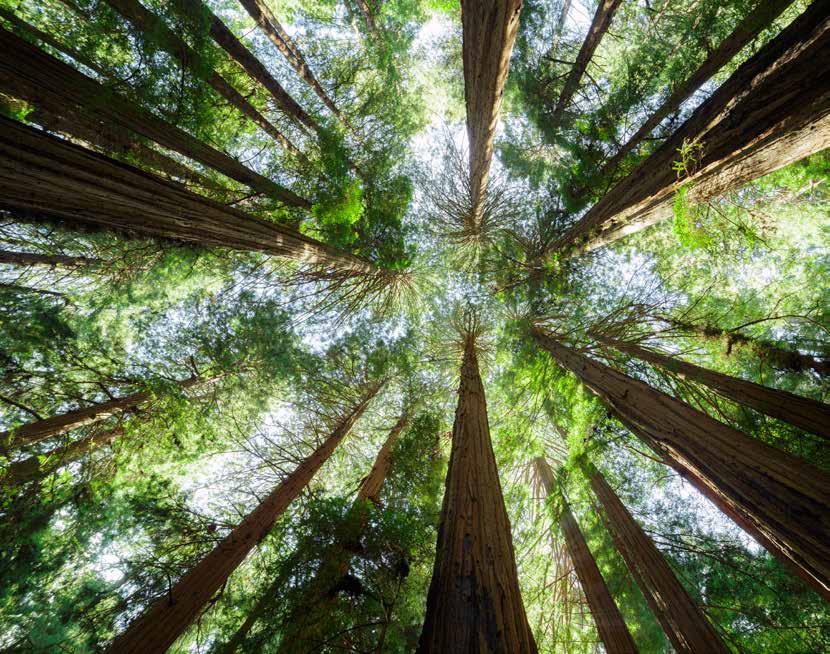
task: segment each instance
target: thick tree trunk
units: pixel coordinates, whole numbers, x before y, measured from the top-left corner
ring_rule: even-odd
[[[590,464],[583,464],[583,470],[590,482],[591,487],[602,508],[602,513],[616,546],[638,584],[651,610],[662,626],[667,636],[678,654],[720,653],[729,654],[730,650],[724,645],[716,631],[679,581],[661,553],[635,520],[596,468]]]
[[[830,146],[830,0],[816,0],[800,17],[744,64],[657,150],[614,187],[575,224],[551,245],[551,251],[575,248],[590,251],[671,216],[676,192],[682,186],[687,189],[686,200],[690,203],[704,202],[738,188],[755,179]],[[684,162],[686,174],[679,176],[672,165],[681,158],[679,151],[685,145],[689,151]]]
[[[296,146],[270,122],[240,93],[235,89],[218,73],[210,69],[206,62],[182,39],[166,25],[164,21],[145,8],[136,0],[105,0],[109,4],[140,31],[151,36],[163,49],[178,60],[183,68],[188,69],[209,84],[214,90],[287,150],[302,160],[307,160]]]
[[[596,625],[597,631],[608,654],[637,654],[638,651],[626,624],[615,603],[566,500],[562,496],[562,511],[559,522],[572,561]],[[554,478],[552,470],[544,458],[540,457],[534,460],[534,466],[548,496],[554,492]]]
[[[751,535],[760,534],[758,541],[777,545],[771,553],[799,569],[803,578],[826,597],[830,599],[830,475],[799,459],[749,436],[644,383],[586,357],[562,345],[539,329],[532,329],[533,338],[562,366],[571,371],[603,400],[616,417],[638,437],[696,485],[705,484],[701,492],[714,499],[727,515],[740,514]]]
[[[122,397],[110,400],[26,424],[8,431],[0,432],[0,444],[10,450],[18,449],[67,432],[73,429],[99,422],[111,416],[135,408],[151,399],[153,393],[142,391]],[[196,375],[176,383],[183,390],[214,381],[217,377],[206,379]]]
[[[349,126],[345,117],[318,81],[298,47],[279,22],[275,15],[263,0],[240,0],[240,4],[244,7],[263,32],[278,49],[297,73],[315,92],[323,103],[345,126]]]
[[[117,128],[129,130],[190,158],[287,205],[307,209],[311,207],[310,202],[246,167],[234,159],[138,107],[135,102],[119,95],[11,33],[0,27],[0,88],[14,96],[51,109],[66,107],[66,112],[87,115]]]
[[[632,356],[690,380],[698,382],[712,389],[722,396],[775,418],[782,420],[811,433],[830,439],[830,405],[785,391],[767,387],[748,381],[706,369],[684,361],[642,348],[634,344],[599,335],[593,335],[598,341],[619,351]]]
[[[107,651],[113,654],[160,654],[167,651],[197,617],[211,599],[222,587],[233,572],[256,546],[270,531],[275,522],[290,504],[308,484],[348,433],[380,389],[382,384],[374,384],[363,398],[340,422],[326,440],[291,473],[226,537],[190,571],[173,586],[168,594],[156,601],[119,636],[115,640]]]
[[[570,104],[590,61],[603,37],[608,30],[615,14],[622,0],[600,0],[588,32],[575,61],[567,77],[556,104],[548,122],[551,129],[559,126],[566,110]]]
[[[470,219],[472,229],[480,226],[493,151],[493,143],[513,46],[518,28],[521,0],[488,0],[481,2],[470,0],[462,0],[463,60],[468,141],[469,141],[470,185],[473,210]]]
[[[50,255],[20,252],[4,250],[0,250],[0,264],[6,264],[23,267],[27,267],[32,266],[36,267],[65,268],[78,268],[86,266],[99,265],[101,262],[95,259],[80,256]]]
[[[654,113],[650,115],[637,131],[603,166],[598,175],[604,177],[611,175],[630,152],[634,150],[664,119],[677,110],[683,102],[724,66],[748,44],[775,21],[795,0],[761,0],[758,4],[717,48],[711,52],[697,70],[676,86]]]
[[[458,402],[452,436],[452,447],[438,537],[435,565],[427,599],[426,615],[417,652],[421,654],[457,652],[535,654],[537,650],[521,599],[509,520],[506,512],[490,436],[483,385],[479,372],[474,340],[468,336],[462,363]]]
[[[197,245],[223,247],[245,251],[257,251],[315,264],[324,264],[345,273],[356,275],[372,274],[378,270],[369,262],[321,243],[276,223],[261,220],[188,191],[181,186],[94,153],[0,116],[0,208],[25,213],[39,219],[58,219],[73,224],[91,225],[145,236],[162,237]]]

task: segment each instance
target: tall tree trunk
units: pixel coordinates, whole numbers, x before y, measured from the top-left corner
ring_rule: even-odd
[[[203,246],[216,246],[245,251],[257,251],[310,263],[326,265],[351,275],[369,275],[378,271],[372,264],[348,253],[342,252],[276,223],[261,220],[188,191],[181,186],[94,153],[0,116],[0,207],[30,215],[37,219],[58,219],[73,224],[91,225],[146,236],[161,237]]]
[[[681,186],[687,189],[686,201],[690,203],[704,202],[738,188],[755,179],[830,146],[830,0],[816,0],[801,16],[737,70],[667,141],[605,195],[582,218],[551,245],[552,251],[574,248],[591,250],[643,229],[670,216],[676,193]],[[680,149],[686,146],[685,174],[679,176],[672,165],[681,158]]]
[[[675,87],[654,113],[649,116],[637,131],[603,166],[598,175],[604,177],[611,175],[630,152],[634,150],[664,119],[677,110],[683,102],[724,66],[748,44],[775,21],[794,0],[761,0],[728,37],[724,39],[716,49],[711,52],[697,70]]]
[[[521,599],[510,528],[491,442],[483,386],[479,372],[474,340],[469,334],[466,339],[452,440],[452,447],[438,537],[435,565],[427,599],[426,616],[417,650],[419,654],[458,652],[535,654],[537,650]]]
[[[830,405],[785,391],[767,387],[755,383],[703,368],[684,361],[642,348],[635,344],[621,341],[594,333],[593,336],[602,343],[624,353],[693,381],[699,382],[727,398],[772,417],[780,419],[808,432],[830,439]]]
[[[348,121],[324,89],[317,80],[299,48],[280,23],[274,14],[263,0],[239,0],[242,5],[267,37],[278,49],[297,73],[315,92],[323,103],[345,126],[349,127]]]
[[[101,263],[99,260],[81,256],[50,255],[35,253],[28,253],[4,250],[0,250],[0,264],[6,264],[24,267],[33,266],[37,267],[64,268],[77,268],[88,266],[97,265]]]
[[[0,28],[0,75],[0,88],[14,96],[54,110],[64,106],[68,112],[89,115],[116,128],[127,129],[192,159],[287,205],[307,209],[311,207],[310,202],[246,167],[234,159],[138,107],[135,102],[117,94],[63,62],[56,59],[8,31]]]
[[[513,46],[518,28],[521,0],[488,0],[481,2],[470,0],[462,0],[463,47],[462,51],[465,86],[465,96],[470,169],[470,188],[473,209],[470,221],[472,229],[479,227],[482,219],[484,200],[493,152],[493,143]]]
[[[26,424],[0,433],[0,443],[10,450],[19,449],[83,426],[94,424],[116,414],[133,409],[152,398],[152,393],[146,390],[121,397]],[[191,376],[190,378],[177,382],[178,387],[183,390],[215,381],[218,377],[206,379],[199,376]]]
[[[355,0],[355,1],[359,8],[369,31],[374,38],[378,38],[378,32],[373,12],[366,0]]]
[[[697,486],[702,482],[706,487],[700,491],[709,496],[728,515],[741,514],[750,534],[760,534],[759,542],[775,544],[772,554],[799,569],[802,577],[826,597],[830,599],[830,475],[799,459],[749,436],[648,385],[565,347],[537,328],[533,328],[532,337],[564,368],[571,371],[604,401],[615,416],[639,438]]]
[[[588,32],[575,61],[567,77],[556,104],[548,122],[551,129],[558,127],[561,122],[565,111],[570,104],[590,61],[603,37],[608,30],[615,14],[622,0],[600,0]]]
[[[181,38],[169,28],[163,20],[142,6],[138,0],[106,0],[106,2],[143,33],[151,36],[165,51],[178,60],[183,68],[188,69],[212,87],[215,91],[287,150],[305,162],[306,158],[294,144],[271,123],[243,96],[220,75],[209,67],[206,61]]]
[[[626,508],[596,468],[590,464],[583,464],[583,471],[588,478],[592,489],[602,508],[602,513],[616,546],[638,584],[651,610],[662,626],[677,654],[721,653],[729,654],[730,650],[722,642],[718,634],[677,578],[661,553]]]
[[[560,12],[553,33],[553,38],[551,47],[551,51],[555,51],[558,46],[561,39],[571,6],[571,0],[563,0]]]
[[[566,500],[562,497],[562,509],[559,524],[566,541],[567,547],[582,588],[584,592],[599,635],[607,654],[637,654],[638,651],[626,624],[615,603]],[[554,492],[554,473],[545,459],[540,457],[534,460],[534,466],[548,496]]]
[[[270,531],[276,521],[291,503],[308,484],[348,433],[383,385],[374,383],[359,403],[355,405],[320,446],[297,466],[244,520],[209,553],[174,585],[169,593],[155,602],[120,635],[114,641],[108,651],[112,654],[159,654],[167,651],[197,617],[211,599],[222,587],[233,572],[256,546]]]
[[[211,37],[247,72],[250,77],[266,88],[283,111],[299,123],[317,132],[321,129],[319,124],[306,112],[271,74],[263,64],[231,31],[220,18],[216,16],[202,0],[175,0],[176,6],[184,12],[203,16],[207,21]]]

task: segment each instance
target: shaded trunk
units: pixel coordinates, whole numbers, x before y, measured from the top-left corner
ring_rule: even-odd
[[[482,218],[484,200],[493,152],[493,144],[510,58],[518,27],[521,0],[488,0],[484,2],[462,0],[463,60],[467,129],[469,143],[470,185],[473,210],[470,219],[472,228],[479,227]]]
[[[678,84],[652,115],[649,116],[637,131],[603,166],[599,173],[602,178],[611,175],[625,158],[630,153],[667,117],[679,109],[680,105],[761,33],[767,28],[792,4],[794,0],[762,0],[704,61],[695,72]]]
[[[234,159],[138,107],[133,100],[121,96],[13,34],[0,28],[0,50],[5,56],[0,57],[0,88],[14,96],[50,109],[65,108],[65,112],[87,115],[118,129],[126,129],[190,158],[287,205],[307,209],[311,208],[311,202],[249,169]]]
[[[565,538],[569,554],[584,592],[599,635],[607,654],[637,654],[638,651],[626,624],[615,603],[566,500],[562,496],[562,511],[559,521],[560,528]],[[548,497],[554,492],[554,478],[552,470],[544,458],[540,457],[534,460],[534,465]]]
[[[373,12],[366,0],[355,0],[355,1],[359,8],[369,30],[372,35],[377,38],[378,35],[377,28]]]
[[[165,652],[185,631],[227,581],[229,577],[263,538],[267,536],[276,521],[291,503],[309,483],[348,433],[380,389],[382,384],[374,384],[363,398],[340,422],[326,440],[291,473],[229,534],[209,553],[174,585],[166,595],[155,602],[120,635],[114,641],[108,650],[112,654],[155,654]]]
[[[583,471],[589,480],[592,489],[602,508],[602,514],[616,546],[638,584],[651,610],[662,626],[675,651],[679,654],[720,653],[729,654],[730,650],[724,645],[714,628],[679,581],[661,553],[626,508],[596,468],[589,463],[583,465]]]
[[[111,416],[137,407],[153,397],[153,393],[145,390],[122,397],[110,400],[26,424],[0,433],[0,443],[10,450],[19,449],[83,426],[94,424]],[[213,382],[217,377],[206,379],[195,375],[176,384],[184,391],[197,385]]]
[[[298,47],[279,22],[275,15],[263,0],[238,0],[268,38],[278,49],[297,73],[315,92],[323,103],[345,126],[349,126],[346,119],[317,80]]]
[[[671,216],[676,193],[682,186],[686,191],[686,202],[694,204],[708,201],[830,145],[830,0],[816,0],[801,16],[737,70],[667,141],[594,205],[582,218],[551,245],[553,251],[573,248],[592,251]],[[681,158],[680,149],[687,149],[684,174],[678,175],[673,166]]]
[[[105,0],[108,4],[125,18],[138,30],[147,35],[167,52],[179,61],[182,67],[189,70],[202,79],[245,116],[251,120],[283,147],[301,160],[306,161],[305,157],[294,144],[271,123],[243,96],[220,75],[211,69],[198,53],[166,25],[163,20],[145,8],[136,0]]]
[[[600,397],[618,419],[681,474],[687,473],[694,485],[704,484],[702,491],[729,515],[740,514],[751,535],[760,534],[758,542],[775,544],[772,554],[800,570],[801,576],[826,597],[830,599],[830,475],[799,459],[749,436],[642,382],[567,348],[540,330],[534,328],[531,335],[561,365],[572,372]]]
[[[676,358],[642,348],[634,344],[599,335],[593,335],[600,342],[622,352],[690,380],[698,382],[710,388],[724,397],[814,434],[830,439],[830,405],[785,391],[767,387],[755,383],[703,368]]]
[[[483,385],[479,372],[474,340],[468,336],[466,340],[452,439],[452,447],[438,537],[435,565],[427,598],[426,615],[418,647],[418,654],[458,652],[534,654],[537,650],[521,599],[509,520],[506,512],[490,436]]]
[[[0,264],[6,264],[24,267],[33,266],[37,267],[64,268],[78,268],[86,266],[97,265],[101,264],[100,260],[79,256],[52,255],[18,252],[14,251],[0,250]]]
[[[37,219],[58,219],[71,224],[91,225],[140,235],[167,238],[195,245],[224,247],[245,251],[257,251],[314,264],[323,264],[352,275],[371,274],[378,271],[371,263],[326,245],[279,224],[259,219],[190,192],[183,187],[0,116],[0,208],[23,213]]]
[[[553,111],[548,121],[550,129],[554,129],[561,123],[565,111],[570,104],[590,61],[603,37],[608,30],[615,14],[622,0],[600,0],[586,37],[565,82]]]

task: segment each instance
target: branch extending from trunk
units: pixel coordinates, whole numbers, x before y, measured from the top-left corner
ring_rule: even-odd
[[[599,341],[615,349],[690,380],[698,382],[714,390],[719,394],[738,403],[817,435],[830,440],[830,405],[785,391],[772,388],[703,368],[687,362],[639,347],[635,344],[596,334],[591,335]]]
[[[287,205],[310,210],[311,202],[246,167],[231,157],[203,143],[182,130],[161,120],[137,106],[134,101],[119,95],[68,65],[56,59],[8,31],[0,29],[0,52],[5,53],[0,59],[0,88],[14,96],[48,108],[52,111],[65,106],[66,111],[89,116],[118,128],[129,130],[190,158]]]
[[[36,267],[65,268],[78,268],[86,266],[100,265],[100,260],[79,256],[55,255],[50,255],[34,253],[28,253],[4,250],[0,250],[0,264],[6,264],[24,267],[32,266]]]
[[[346,436],[383,385],[376,383],[339,423],[326,440],[291,473],[229,534],[209,553],[174,585],[169,593],[155,602],[120,635],[114,641],[107,651],[113,654],[162,654],[181,636],[252,550],[267,536],[276,521],[291,503],[308,484]]]
[[[567,348],[540,329],[532,328],[531,335],[561,366],[570,371],[601,398],[612,413],[639,438],[715,503],[727,516],[740,515],[740,525],[786,565],[798,570],[800,576],[825,597],[830,599],[830,475],[799,459],[747,435],[642,382]]]
[[[467,129],[470,148],[469,156],[471,196],[473,209],[470,219],[472,227],[478,227],[481,223],[484,201],[492,158],[495,133],[512,51],[518,27],[521,0],[489,0],[482,2],[462,0],[463,56]]]
[[[601,247],[671,216],[676,193],[681,186],[687,189],[685,201],[693,204],[708,201],[813,153],[830,146],[830,1],[817,0],[801,16],[737,70],[663,145],[613,188],[573,226],[550,245],[550,252],[577,249],[588,251]],[[679,176],[673,164],[682,159],[684,172]]]
[[[146,236],[166,238],[197,245],[225,247],[242,251],[257,251],[293,259],[309,264],[320,264],[355,277],[376,274],[378,269],[369,262],[321,243],[277,223],[261,220],[193,193],[178,185],[71,144],[0,116],[0,208],[21,212],[43,219],[58,219],[73,224],[91,225]]]

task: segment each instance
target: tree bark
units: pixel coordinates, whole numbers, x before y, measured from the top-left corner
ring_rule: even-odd
[[[484,2],[462,0],[463,60],[468,141],[470,150],[469,155],[471,200],[473,209],[470,221],[473,228],[479,227],[482,219],[484,201],[492,158],[494,137],[512,50],[518,28],[521,0],[488,0]]]
[[[193,193],[178,185],[71,144],[0,116],[0,207],[42,219],[58,219],[73,224],[91,225],[146,236],[160,237],[202,246],[218,246],[244,251],[257,251],[314,264],[323,264],[354,276],[374,274],[378,269],[369,262],[321,243],[277,223],[261,220]]]
[[[0,89],[39,106],[54,108],[65,107],[67,111],[93,117],[116,128],[129,130],[192,159],[287,205],[310,210],[311,202],[249,169],[234,159],[138,107],[134,101],[119,95],[13,34],[0,27],[0,75]]]
[[[616,546],[638,584],[652,612],[661,624],[675,651],[679,654],[719,653],[729,654],[730,650],[724,644],[716,631],[679,581],[661,553],[635,520],[596,468],[590,464],[583,464],[583,471],[589,480],[592,489],[602,508],[602,513]]]
[[[562,345],[537,328],[531,331],[534,338],[560,365],[569,370],[602,399],[615,416],[658,455],[697,486],[702,483],[701,492],[711,498],[728,515],[740,514],[751,535],[759,534],[758,542],[775,544],[772,554],[800,570],[801,576],[826,598],[830,598],[830,475],[799,459],[749,436],[644,383],[586,357]]]
[[[136,0],[105,0],[108,4],[144,34],[150,35],[168,53],[179,61],[182,66],[201,78],[245,116],[251,120],[283,147],[301,160],[306,161],[305,157],[299,149],[218,73],[212,70],[199,54],[165,24],[163,20],[145,8]]]
[[[322,444],[291,473],[227,536],[209,553],[174,585],[169,593],[155,602],[120,635],[115,639],[107,651],[113,654],[160,654],[167,651],[197,617],[211,599],[222,587],[233,572],[270,531],[276,521],[290,504],[308,484],[348,433],[383,385],[374,383],[359,403],[352,408]]]
[[[785,391],[767,387],[755,383],[703,368],[687,362],[639,347],[635,344],[596,334],[593,336],[602,343],[622,352],[685,378],[705,385],[724,397],[819,436],[830,440],[830,405]]]
[[[615,14],[622,0],[600,0],[588,32],[575,61],[567,77],[549,121],[551,129],[558,127],[561,122],[565,111],[570,104],[590,61],[603,37],[608,30]]]
[[[78,268],[86,266],[99,265],[101,262],[95,259],[80,256],[50,255],[35,253],[28,253],[4,250],[0,250],[0,264],[6,264],[24,267],[32,266],[41,267]]]
[[[315,92],[323,103],[341,123],[349,127],[348,121],[318,81],[305,59],[301,51],[279,22],[275,15],[263,0],[239,0],[241,4],[268,38],[278,49],[297,73]]]
[[[605,195],[585,215],[550,246],[551,251],[578,249],[589,251],[608,244],[671,216],[676,192],[682,186],[687,189],[686,200],[690,203],[704,202],[738,188],[755,179],[830,146],[830,0],[816,0],[801,16],[737,70],[667,141]],[[681,158],[679,151],[683,145],[690,147],[685,174],[678,175],[672,165]]]
[[[559,524],[565,539],[569,553],[596,625],[597,631],[608,654],[637,654],[638,650],[624,620],[615,603],[566,500],[562,497],[562,509]],[[554,478],[552,470],[544,458],[540,457],[534,460],[534,465],[548,497],[554,492]]]
[[[611,175],[625,158],[632,151],[668,116],[679,109],[680,105],[764,30],[768,27],[792,4],[794,0],[761,0],[758,4],[703,62],[695,72],[678,84],[652,115],[649,116],[637,131],[601,168],[599,175],[604,178]]]
[[[521,599],[510,528],[491,442],[483,386],[479,372],[474,340],[468,336],[466,340],[452,440],[452,447],[438,537],[435,565],[427,599],[426,615],[417,652],[421,654],[456,652],[535,654],[537,650]]]

